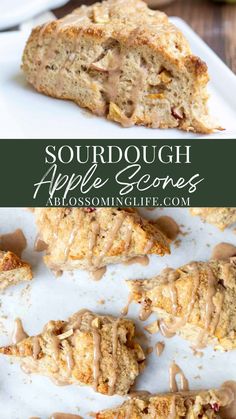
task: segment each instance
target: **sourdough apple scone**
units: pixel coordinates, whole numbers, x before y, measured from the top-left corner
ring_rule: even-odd
[[[29,264],[23,261],[16,255],[12,252],[8,251],[0,251],[0,291],[2,291],[6,288],[10,286],[15,285],[22,282],[31,280],[33,276],[31,268]]]
[[[72,100],[79,105],[89,109],[96,114],[117,122],[126,127],[136,124],[157,128],[179,128],[183,130],[205,133],[211,133],[216,127],[210,120],[207,103],[208,95],[206,87],[209,79],[207,65],[192,53],[189,44],[180,31],[170,23],[166,15],[158,11],[150,10],[142,0],[108,0],[88,7],[82,6],[66,17],[35,28],[32,32],[25,48],[22,67],[27,79],[38,91],[53,97]]]
[[[208,345],[214,345],[215,349],[228,350],[236,349],[236,268],[235,257],[229,260],[212,260],[208,262],[192,262],[175,270],[170,268],[165,269],[161,274],[149,280],[139,281],[127,281],[131,291],[131,298],[135,301],[142,304],[141,318],[146,316],[153,311],[158,313],[159,317],[159,329],[165,336],[170,337],[175,334],[179,334],[184,338],[191,341],[194,348],[203,348]]]
[[[110,395],[116,394],[123,395],[127,393],[144,366],[144,354],[140,345],[135,342],[135,327],[133,321],[122,318],[115,318],[111,316],[100,316],[87,310],[81,310],[65,321],[50,321],[44,328],[41,334],[24,339],[15,345],[0,348],[0,353],[20,358],[23,370],[28,373],[35,373],[47,376],[60,385],[79,384],[92,386],[94,390],[100,393]]]
[[[51,415],[49,419],[84,419],[79,415],[73,414],[61,413],[57,412],[59,413],[55,413]]]
[[[219,390],[215,390],[190,392],[184,392],[149,395],[138,395],[125,402],[119,407],[103,411],[96,414],[96,419],[123,419],[127,418],[134,419],[215,419],[225,418],[232,419],[236,417],[236,413],[235,392],[236,386],[234,382],[226,382]]]
[[[57,270],[70,270],[79,268],[86,269],[90,271],[96,271],[110,264],[127,261],[135,257],[151,254],[163,255],[169,252],[169,247],[167,239],[165,237],[154,224],[143,218],[133,209],[109,208],[36,208],[34,212],[41,239],[45,242],[48,247],[45,259],[46,264],[52,269]]]
[[[236,223],[236,208],[224,207],[220,208],[214,207],[216,208],[191,208],[190,211],[192,215],[196,216],[200,216],[202,220],[208,223],[213,224],[219,228],[219,229],[223,230],[227,227],[235,223]]]

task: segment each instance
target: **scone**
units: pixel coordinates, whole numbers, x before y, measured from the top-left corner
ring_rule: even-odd
[[[51,415],[49,419],[83,419],[80,415],[64,413],[55,413]]]
[[[27,80],[40,92],[53,97],[71,100],[96,114],[117,122],[126,128],[135,124],[156,128],[175,128],[202,133],[211,133],[217,126],[210,119],[207,102],[208,98],[207,85],[209,78],[207,66],[202,60],[192,54],[189,44],[181,32],[169,21],[167,16],[162,12],[150,10],[142,0],[108,0],[88,7],[82,6],[62,19],[51,22],[33,29],[24,51],[22,67]]]
[[[144,365],[144,354],[142,348],[134,341],[135,331],[134,323],[130,320],[108,316],[100,316],[87,310],[82,310],[65,321],[50,321],[44,328],[41,334],[24,339],[15,345],[0,348],[0,353],[22,359],[22,367],[25,372],[41,374],[50,377],[56,384],[63,385],[76,384],[93,386],[94,391],[108,395],[118,394],[123,395],[127,394]]]
[[[57,270],[71,270],[79,268],[95,271],[102,268],[107,265],[126,261],[138,256],[153,254],[163,255],[169,252],[169,245],[167,240],[154,224],[143,218],[133,209],[109,208],[36,208],[34,212],[41,239],[46,243],[48,247],[45,259],[46,264],[52,269]]]
[[[214,346],[216,349],[227,350],[231,350],[236,348],[236,270],[235,257],[227,261],[211,260],[208,262],[192,262],[175,270],[168,268],[164,270],[161,274],[151,279],[142,281],[127,281],[131,291],[131,298],[142,305],[142,311],[145,313],[157,312],[160,318],[159,325],[160,331],[168,337],[178,334],[184,338],[191,341],[194,348],[203,348],[209,344]]]
[[[0,251],[0,291],[2,291],[6,288],[10,286],[18,284],[18,283],[31,280],[33,276],[31,268],[29,264],[23,261],[16,255],[12,252],[8,251]]]
[[[236,208],[230,208],[224,207],[220,208],[214,207],[216,208],[191,208],[190,211],[192,215],[196,216],[200,216],[202,220],[208,223],[213,224],[219,228],[219,229],[223,230],[227,227],[235,223],[236,223]]]
[[[112,409],[102,411],[96,414],[96,419],[123,419],[127,418],[134,419],[215,419],[225,418],[232,419],[236,417],[235,398],[235,388],[234,383],[226,382],[220,390],[214,390],[204,391],[171,393],[142,396],[138,395],[125,402],[119,407]],[[225,415],[230,406],[232,416]]]

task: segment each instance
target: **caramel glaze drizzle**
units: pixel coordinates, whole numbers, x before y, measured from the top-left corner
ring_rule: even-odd
[[[21,229],[16,229],[14,232],[0,235],[0,250],[5,251],[10,251],[14,253],[19,257],[21,257],[22,253],[25,249],[27,245],[27,241],[23,232]]]
[[[101,267],[102,260],[112,247],[115,239],[121,228],[127,215],[126,211],[120,211],[115,218],[113,226],[110,232],[106,237],[103,248],[98,255],[94,255],[94,252],[100,232],[100,227],[99,222],[95,219],[91,221],[91,230],[88,236],[88,249],[87,256],[89,264],[92,269],[93,280],[99,280],[103,275],[106,271],[105,267]],[[83,217],[84,215],[81,211],[79,220],[74,219],[72,228],[64,252],[64,264],[66,264],[72,247],[77,234],[78,234],[83,222]],[[128,252],[131,243],[132,235],[132,229],[127,225],[127,231],[124,237],[125,245],[125,252]],[[132,261],[144,264],[148,264],[148,258],[144,256],[142,257],[138,257]],[[144,253],[149,252],[149,251],[153,245],[153,241],[148,241],[147,245],[145,246]],[[58,238],[59,226],[62,216],[58,221],[56,232],[52,235],[55,240]]]
[[[189,391],[189,385],[188,381],[183,372],[181,368],[174,362],[172,362],[169,369],[169,377],[170,391],[174,393],[178,392],[179,391]],[[181,389],[179,390],[176,378],[177,375],[181,376],[180,377],[180,379]]]
[[[220,418],[225,419],[235,419],[236,415],[236,382],[234,381],[228,381],[224,383],[223,383],[221,387],[217,392],[217,394],[220,400],[222,406],[220,409]]]
[[[13,332],[12,337],[13,344],[17,344],[21,342],[23,340],[27,338],[28,338],[28,334],[25,331],[23,327],[21,319],[17,318],[16,317],[14,324],[14,328]]]
[[[81,325],[84,315],[87,314],[91,317],[88,320],[88,325],[93,337],[94,348],[93,367],[93,387],[94,391],[97,391],[99,384],[99,379],[101,371],[100,367],[100,363],[102,358],[101,343],[101,335],[98,328],[93,325],[93,321],[96,317],[87,309],[84,309],[79,311],[76,315],[72,317],[71,321],[67,324],[64,331],[65,333],[72,329],[74,333],[76,330],[80,330]],[[117,379],[117,359],[118,337],[118,330],[120,318],[113,322],[112,331],[112,353],[113,375],[110,380],[109,385],[109,395],[114,395],[115,387]],[[54,335],[52,339],[53,358],[56,364],[60,354],[60,340],[58,336]],[[74,365],[73,352],[69,344],[66,346],[64,343],[64,349],[67,351],[66,360],[69,372],[73,369]],[[38,341],[34,341],[35,349],[33,350],[34,358],[37,356],[39,349],[39,345]],[[37,337],[33,338],[37,340]]]
[[[215,307],[213,299],[217,291],[216,286],[217,282],[214,274],[209,266],[207,269],[207,278],[208,284],[206,298],[205,321],[205,325],[204,329],[200,332],[196,344],[196,348],[204,348],[206,345],[206,341],[211,328],[213,325],[214,332],[219,322],[220,314],[223,302],[223,300],[221,297],[221,303]],[[194,306],[200,281],[199,269],[198,268],[197,263],[192,263],[194,264],[188,265],[193,274],[193,283],[190,302],[189,302],[185,316],[181,319],[176,318],[170,325],[160,320],[160,329],[165,336],[170,337],[171,334],[175,334],[178,329],[184,326],[188,321]],[[215,311],[215,319],[213,322],[214,309]]]
[[[207,275],[207,288],[205,306],[205,310],[204,329],[199,333],[196,344],[196,348],[201,349],[205,347],[207,342],[207,339],[210,333],[214,334],[220,320],[220,316],[224,300],[224,294],[219,293],[218,301],[216,302],[214,298],[217,293],[217,280],[211,267],[207,265],[206,269]],[[189,272],[193,274],[193,282],[191,291],[189,304],[188,304],[185,315],[181,318],[175,317],[170,323],[166,323],[162,318],[159,322],[160,332],[166,337],[173,337],[179,329],[185,326],[188,321],[194,307],[200,282],[200,274],[197,262],[193,262],[187,266]],[[175,286],[175,282],[178,278],[178,272],[168,268],[167,270],[164,270],[160,276],[160,280],[165,284],[165,283],[169,285],[174,314],[177,315],[178,301],[177,291]],[[152,311],[152,304],[147,305],[144,299],[142,303],[142,308],[140,312],[140,319],[145,320]]]

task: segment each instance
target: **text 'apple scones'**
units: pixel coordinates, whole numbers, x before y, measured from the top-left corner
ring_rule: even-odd
[[[184,338],[191,341],[196,348],[203,348],[209,344],[214,345],[215,349],[231,350],[236,348],[236,268],[235,257],[228,260],[212,260],[208,262],[192,262],[175,270],[170,268],[165,269],[161,274],[149,280],[139,281],[127,281],[131,291],[131,298],[135,301],[142,304],[142,312],[148,315],[153,311],[158,313],[161,320],[159,322],[159,328],[162,333],[168,337],[178,334]]]
[[[123,395],[127,394],[143,367],[145,358],[142,348],[134,341],[135,331],[134,323],[130,320],[108,316],[100,316],[87,310],[81,310],[66,321],[50,321],[44,328],[41,334],[21,340],[18,344],[0,348],[0,353],[20,358],[23,360],[21,364],[24,371],[28,373],[35,373],[47,376],[60,385],[77,384],[92,386],[94,390],[100,393],[110,395],[116,394]]]
[[[33,276],[31,268],[29,264],[23,261],[16,255],[12,252],[8,251],[0,251],[0,292],[9,286],[18,284],[18,283],[31,280]]]
[[[166,238],[154,224],[143,218],[132,208],[127,209],[111,208],[36,208],[34,212],[41,239],[45,242],[48,247],[45,259],[46,264],[52,269],[57,270],[70,270],[80,268],[95,271],[102,268],[107,265],[126,261],[138,256],[150,254],[156,254],[163,255],[169,252],[169,245]]]
[[[225,418],[232,419],[236,417],[236,383],[230,381],[223,384],[219,390],[199,391],[191,391],[174,393],[141,395],[137,395],[125,402],[119,407],[113,409],[105,410],[96,414],[96,419],[123,419],[127,418],[134,419],[215,419]]]
[[[207,102],[208,98],[207,85],[209,78],[207,65],[192,53],[189,44],[181,32],[169,21],[167,16],[162,12],[150,10],[142,0],[108,0],[88,7],[82,6],[64,18],[36,27],[29,38],[23,56],[23,63],[22,67],[27,79],[38,91],[53,97],[72,100],[81,106],[89,109],[95,114],[104,116],[126,127],[136,124],[157,128],[179,128],[184,130],[205,133],[210,133],[217,127],[210,119]]]
[[[223,230],[227,227],[235,223],[236,223],[236,208],[224,207],[220,208],[214,207],[216,208],[191,208],[190,211],[192,215],[196,216],[200,216],[202,220],[208,223],[213,224],[219,228],[219,229]]]

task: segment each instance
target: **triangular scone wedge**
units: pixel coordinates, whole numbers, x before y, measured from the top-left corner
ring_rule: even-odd
[[[212,260],[208,262],[193,262],[174,270],[167,268],[159,275],[149,280],[131,281],[127,281],[131,291],[131,298],[135,301],[142,304],[143,313],[157,312],[160,318],[159,325],[161,331],[169,338],[176,333],[180,335],[184,338],[191,341],[196,348],[202,348],[209,344],[214,345],[215,349],[230,350],[236,348],[236,270],[235,257],[230,261],[224,261]]]
[[[210,133],[218,126],[210,120],[207,103],[208,99],[207,85],[209,78],[207,66],[202,60],[192,54],[189,44],[181,32],[170,22],[165,14],[148,8],[145,2],[138,0],[108,0],[88,7],[83,6],[64,18],[33,29],[24,51],[22,68],[27,79],[38,91],[53,97],[72,100],[79,105],[89,109],[95,114],[102,115],[127,127],[135,124],[158,128],[175,128],[203,133]]]
[[[222,386],[222,389],[205,391],[194,391],[173,393],[142,395],[138,395],[125,402],[119,407],[112,409],[102,411],[96,414],[96,419],[125,419],[125,418],[140,419],[198,419],[202,418],[207,419],[217,419],[229,417],[229,418],[233,418],[233,416],[221,416],[222,412],[226,411],[227,407],[232,405],[234,402],[234,391],[230,389],[235,387],[231,384],[224,383],[226,387]]]
[[[191,208],[190,211],[192,215],[196,216],[200,216],[202,220],[208,223],[213,224],[219,228],[219,229],[223,230],[227,227],[235,223],[236,223],[236,208],[224,207],[220,208],[214,207],[216,208]]]
[[[6,288],[10,286],[18,284],[18,283],[31,280],[33,276],[31,268],[29,264],[23,261],[16,255],[12,252],[8,251],[0,251],[0,291],[2,291]]]
[[[51,269],[58,270],[70,270],[80,268],[94,271],[107,265],[126,261],[138,256],[153,254],[163,255],[169,252],[169,246],[166,238],[153,223],[143,218],[134,209],[102,208],[36,208],[34,212],[35,215],[40,237],[48,246],[45,262]]]
[[[135,341],[135,327],[133,321],[122,318],[115,318],[111,316],[101,316],[86,310],[82,310],[65,321],[50,321],[39,335],[27,338],[15,345],[0,348],[0,353],[22,359],[23,371],[30,373],[35,373],[47,376],[60,385],[76,384],[93,386],[94,390],[100,393],[110,395],[116,394],[123,395],[127,394],[143,367],[145,358],[142,348]]]

